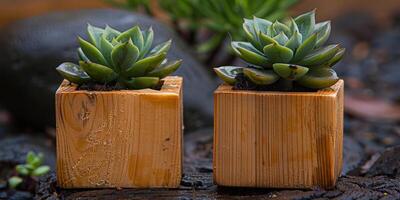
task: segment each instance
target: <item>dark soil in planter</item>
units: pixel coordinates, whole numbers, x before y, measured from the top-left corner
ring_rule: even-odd
[[[88,84],[84,84],[77,87],[77,90],[97,91],[116,91],[125,89],[121,86],[105,84],[87,83]]]
[[[293,92],[315,92],[319,90],[317,90],[303,87],[293,82],[293,88],[289,91],[285,91],[282,80],[282,79],[271,85],[267,85],[263,86],[262,85],[258,85],[252,82],[246,77],[245,78],[244,74],[240,73],[235,78],[237,81],[233,87],[233,90],[243,90],[264,91],[272,91]]]
[[[120,85],[114,83],[108,84],[87,83],[86,83],[77,87],[77,90],[97,91],[113,91],[126,90],[130,90]],[[150,89],[157,90],[161,90],[161,89],[163,85],[164,81],[160,81],[160,83],[155,87]]]

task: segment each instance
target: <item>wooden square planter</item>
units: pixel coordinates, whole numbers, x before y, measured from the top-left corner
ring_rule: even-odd
[[[343,87],[344,83],[341,79],[337,84],[329,88],[315,92],[265,92],[232,90],[229,85],[221,85],[215,92],[214,164],[214,180],[218,185],[227,186],[282,188],[310,188],[316,186],[329,188],[334,186],[342,168],[343,120]]]
[[[140,90],[100,91],[90,91],[76,90],[76,86],[70,85],[65,80],[61,85],[56,94],[57,168],[57,180],[60,187],[67,188],[102,188],[115,187],[138,188],[159,187],[174,188],[179,186],[181,180],[182,158],[182,77],[166,77],[160,91],[148,89]]]

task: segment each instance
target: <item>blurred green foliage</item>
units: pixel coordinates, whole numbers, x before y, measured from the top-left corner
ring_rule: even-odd
[[[195,46],[200,53],[206,53],[213,57],[215,53],[219,52],[224,44],[225,40],[229,34],[235,40],[244,40],[245,36],[241,30],[243,21],[243,18],[251,18],[254,16],[272,21],[280,19],[286,16],[287,10],[299,0],[154,0],[165,13],[169,16],[169,20],[176,30],[190,45]],[[154,9],[152,0],[106,0],[114,5],[131,10],[145,10],[148,15],[154,15]],[[199,34],[205,31],[207,33],[199,36]]]

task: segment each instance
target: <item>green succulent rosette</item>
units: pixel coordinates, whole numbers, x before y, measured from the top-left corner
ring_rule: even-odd
[[[295,18],[291,18],[284,22],[277,21],[273,22],[263,19],[255,17],[252,19],[244,19],[243,28],[247,41],[232,41],[231,45],[235,54],[249,64],[249,67],[224,66],[214,69],[218,76],[228,84],[233,85],[237,82],[236,78],[237,74],[241,73],[250,81],[258,85],[270,85],[275,83],[279,80],[283,80],[291,83],[295,82],[304,87],[315,89],[320,89],[328,87],[336,83],[339,79],[332,67],[343,58],[345,49],[336,44],[332,45],[324,45],[328,39],[331,31],[331,26],[330,21],[315,23],[315,9],[313,11],[303,14]]]
[[[171,44],[171,40],[165,42],[155,46],[152,49],[154,34],[152,28],[143,31],[137,26],[123,32],[120,32],[108,26],[103,29],[88,24],[87,30],[89,38],[89,42],[79,37],[78,40],[80,46],[77,51],[79,56],[79,64],[75,64],[70,62],[66,62],[57,67],[57,70],[63,77],[71,82],[79,85],[92,82],[102,84],[107,84],[114,83],[129,89],[136,89],[153,88],[159,84],[161,79],[167,76],[177,70],[181,64],[182,60],[167,62],[166,57]]]

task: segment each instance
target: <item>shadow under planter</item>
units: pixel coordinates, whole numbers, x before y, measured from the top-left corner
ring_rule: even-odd
[[[58,186],[65,188],[107,188],[111,187],[140,188],[157,187],[174,188],[180,186],[182,167],[182,77],[166,77],[160,91],[148,89],[140,90],[96,91],[77,90],[75,85],[69,85],[68,81],[64,81],[56,93],[57,169]]]
[[[236,90],[232,90],[232,86],[223,84],[214,93],[215,100],[214,137],[214,180],[218,185],[225,186],[284,188],[310,188],[317,186],[328,188],[334,187],[342,167],[343,123],[343,102],[344,82],[341,80],[329,88],[313,92],[267,92]]]

